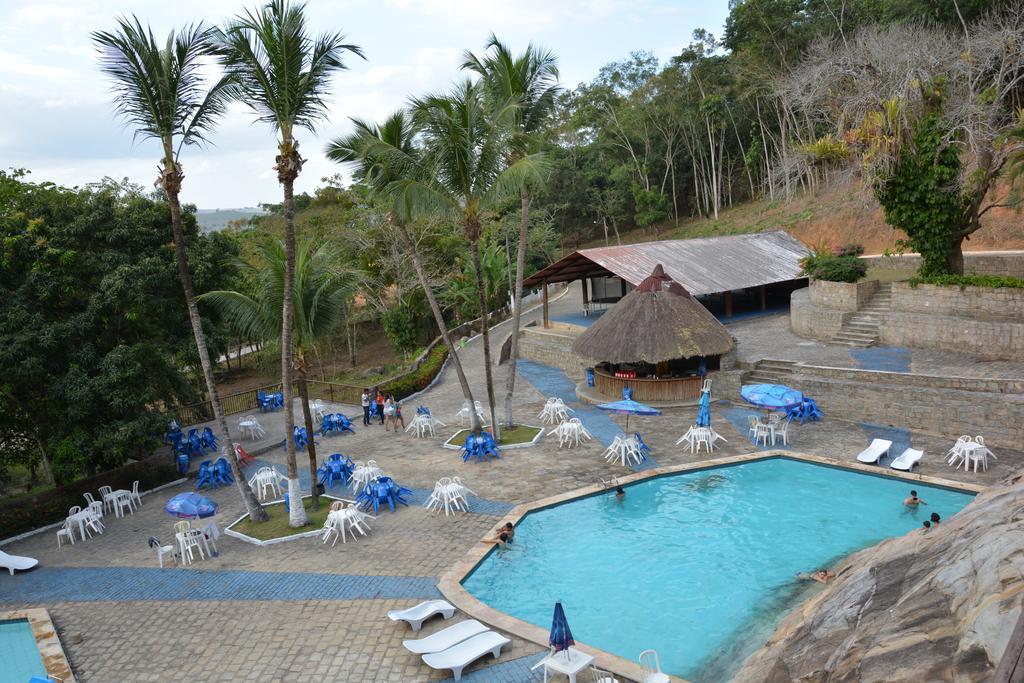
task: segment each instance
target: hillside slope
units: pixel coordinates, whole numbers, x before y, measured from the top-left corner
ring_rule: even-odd
[[[700,218],[683,221],[677,229],[672,223],[621,233],[622,244],[659,240],[715,236],[784,229],[812,248],[827,248],[852,243],[860,243],[868,254],[880,253],[894,247],[901,234],[886,225],[880,207],[857,186],[845,185],[820,192],[802,195],[789,202],[779,201],[759,201],[742,204],[721,212],[718,220]],[[994,209],[983,218],[983,227],[965,243],[965,251],[1024,249],[1024,214],[1012,209]],[[588,242],[585,247],[604,246],[604,238]],[[610,234],[610,243],[615,244],[615,235]],[[566,253],[573,250],[567,246]]]

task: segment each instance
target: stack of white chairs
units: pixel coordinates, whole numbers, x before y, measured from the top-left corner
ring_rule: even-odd
[[[980,464],[981,469],[987,471],[988,457],[992,457],[994,461],[998,459],[995,455],[985,444],[983,436],[979,435],[972,440],[970,436],[964,435],[959,437],[957,441],[947,453],[949,465],[958,468],[963,465],[965,472],[973,466],[973,471],[977,472]]]
[[[310,403],[310,412],[318,422],[322,422],[324,416],[328,412],[322,400],[316,399]]]
[[[616,435],[610,445],[603,454],[605,460],[609,462],[620,461],[623,466],[628,466],[629,461],[633,461],[637,464],[643,462],[644,458],[643,454],[639,451],[639,445],[634,436]]]
[[[579,418],[571,418],[558,424],[551,432],[559,438],[559,449],[567,445],[570,449],[574,445],[579,446],[583,440],[588,440],[592,439],[592,435],[583,425]]]
[[[450,478],[444,477],[437,481],[431,495],[423,505],[428,509],[434,511],[444,510],[446,516],[455,511],[461,511],[468,512],[468,502],[465,496],[468,494],[477,495],[461,482],[458,476]]]
[[[361,536],[366,536],[367,532],[371,530],[368,521],[377,518],[360,510],[351,502],[347,504],[340,501],[333,503],[324,525],[322,538],[324,544],[333,537],[332,548],[340,537],[343,543],[347,543],[347,536],[351,535],[355,540],[357,531]]]
[[[483,407],[481,401],[474,401],[474,405],[471,407],[468,401],[464,401],[463,406],[456,414],[460,421],[460,426],[465,426],[465,420],[471,418],[474,409],[481,425],[485,424],[485,419]]]
[[[437,427],[443,427],[447,425],[430,414],[417,413],[411,422],[406,428],[405,432],[415,431],[417,437],[422,438],[428,434],[435,437]]]
[[[569,413],[575,412],[572,409],[567,407],[562,399],[557,397],[548,398],[542,410],[538,416],[543,422],[553,424],[563,422],[569,419]]]
[[[263,438],[266,433],[255,415],[248,415],[239,418],[239,428],[241,432],[248,433],[250,439],[254,440],[258,438]]]
[[[249,481],[250,486],[252,486],[258,498],[262,500],[275,499],[282,495],[282,491],[279,483],[280,476],[278,472],[271,467],[264,466],[259,468]]]
[[[355,462],[350,484],[354,492],[358,494],[363,491],[368,483],[384,475],[384,471],[377,464],[375,460],[369,460],[364,463],[360,461]]]

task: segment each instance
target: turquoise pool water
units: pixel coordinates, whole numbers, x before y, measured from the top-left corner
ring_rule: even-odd
[[[934,511],[947,519],[973,499],[970,494],[783,458],[775,458],[649,480],[629,487],[624,501],[606,493],[531,513],[520,522],[512,548],[492,552],[462,583],[469,592],[487,604],[530,623],[549,629],[555,600],[562,600],[574,638],[632,661],[647,647],[658,650],[663,671],[698,681],[728,680],[745,657],[763,641],[787,610],[820,584],[795,580],[796,573],[829,566],[847,554],[917,528]],[[928,505],[909,510],[902,503],[912,487]]]
[[[29,622],[25,619],[0,621],[0,683],[26,683],[34,676],[46,676],[46,672]]]

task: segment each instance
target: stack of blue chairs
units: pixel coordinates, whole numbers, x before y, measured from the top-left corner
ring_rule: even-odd
[[[219,484],[214,475],[214,469],[211,462],[209,460],[201,462],[196,481],[196,489],[200,490],[207,486],[213,489],[219,488]]]
[[[344,414],[338,413],[336,414],[328,414],[324,416],[321,426],[321,435],[325,436],[336,432],[341,433],[347,431],[351,433],[355,433],[350,420]]]
[[[320,483],[326,486],[333,486],[337,481],[346,486],[350,481],[355,465],[353,461],[347,456],[343,456],[339,453],[330,455],[327,461],[322,464],[318,471]]]
[[[463,452],[463,461],[465,462],[472,458],[478,462],[488,461],[489,457],[500,458],[498,448],[494,440],[493,435],[485,431],[478,436],[470,433],[467,437]]]
[[[229,485],[235,482],[228,462],[226,458],[221,457],[214,463],[213,470],[213,476],[214,482],[223,485]]]
[[[790,420],[799,419],[801,425],[808,421],[818,421],[823,418],[823,414],[813,399],[805,396],[803,401],[798,405],[794,406],[787,411],[787,416]]]
[[[293,437],[296,449],[301,449],[306,447],[308,443],[308,435],[305,427],[295,426],[293,429]]]
[[[276,392],[268,395],[265,391],[261,390],[257,392],[257,399],[261,412],[271,411],[284,406],[283,392]]]
[[[368,483],[356,500],[357,507],[367,510],[372,507],[375,515],[379,512],[380,503],[386,503],[394,513],[396,503],[407,506],[408,504],[403,495],[411,494],[410,490],[400,486],[389,477],[384,476]]]
[[[421,414],[429,417],[431,414],[430,410],[424,406],[418,406],[416,410],[416,414]]]
[[[192,456],[196,456],[205,455],[206,451],[206,447],[197,429],[193,428],[189,430],[188,439],[188,447]]]
[[[203,446],[214,451],[218,449],[218,442],[211,428],[209,427],[205,427],[202,435],[199,440]]]

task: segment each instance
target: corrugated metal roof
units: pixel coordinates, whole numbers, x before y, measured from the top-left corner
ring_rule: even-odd
[[[695,295],[735,290],[802,278],[800,261],[811,252],[804,244],[783,231],[772,232],[682,240],[672,240],[579,250],[531,276],[524,284],[534,286],[546,280],[550,282],[570,281],[584,277],[613,274],[636,286],[648,276],[660,262],[667,274]]]

